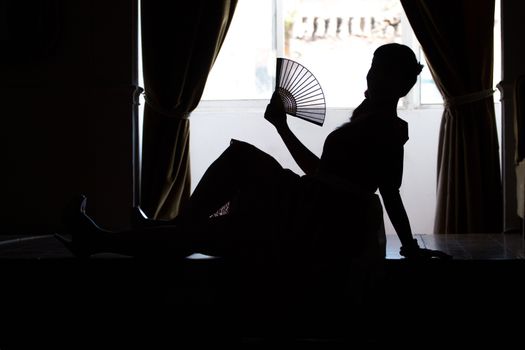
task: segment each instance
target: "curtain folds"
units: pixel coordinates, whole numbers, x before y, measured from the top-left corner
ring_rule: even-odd
[[[144,113],[141,192],[141,206],[150,217],[158,219],[170,219],[175,217],[190,195],[189,114],[197,107],[203,92],[207,78],[226,35],[238,0],[196,0],[180,2],[159,0],[141,0],[141,11],[143,69],[146,101]]]
[[[409,21],[425,53],[430,70],[438,88],[444,98],[444,111],[441,124],[439,141],[437,173],[437,202],[434,233],[493,233],[502,232],[502,191],[498,141],[493,100],[491,91],[493,82],[493,36],[495,0],[401,0]]]

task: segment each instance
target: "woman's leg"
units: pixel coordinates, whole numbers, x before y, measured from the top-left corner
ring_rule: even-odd
[[[119,231],[112,231],[101,228],[95,222],[85,211],[86,197],[82,196],[72,203],[65,214],[66,233],[72,237],[70,241],[60,234],[56,237],[62,242],[76,255],[80,257],[86,257],[98,253],[114,253],[138,257],[161,258],[181,258],[196,252],[212,255],[227,255],[236,247],[235,238],[235,220],[231,215],[209,218],[183,229],[175,225],[164,225]]]
[[[181,211],[181,216],[186,216],[183,220],[200,221],[208,218],[215,213],[223,206],[247,189],[257,187],[282,171],[282,167],[274,158],[250,144],[242,141],[232,140],[229,147],[209,166],[193,192],[188,202]]]
[[[81,195],[70,202],[63,212],[64,234],[55,235],[75,256],[86,257],[98,253],[114,253],[133,256],[149,256],[153,257],[187,255],[191,254],[189,242],[186,235],[182,233],[178,234],[173,226],[164,226],[117,231],[111,231],[100,227],[95,222],[86,212],[87,197]],[[71,239],[65,237],[70,235]]]
[[[135,229],[127,231],[107,233],[102,236],[101,244],[111,251],[133,256],[162,257],[185,257],[194,253],[199,253],[214,256],[228,256],[242,249],[242,244],[238,237],[238,231],[237,218],[233,215],[222,215],[195,222],[182,228],[176,225],[169,225],[152,227],[141,229]]]
[[[201,221],[207,219],[246,189],[250,192],[250,189],[275,176],[278,172],[282,170],[282,166],[271,156],[245,141],[232,140],[228,148],[209,166],[194,190],[189,200],[175,219],[167,221],[157,220],[148,220],[138,207],[134,209],[133,217],[137,227],[147,227],[171,224],[183,225],[183,223]]]
[[[193,193],[189,201],[175,219],[169,222],[161,222],[155,226],[148,224],[125,232],[110,232],[99,227],[84,211],[85,201],[74,209],[71,217],[75,218],[73,224],[69,225],[68,232],[74,237],[69,247],[84,255],[105,251],[135,256],[164,256],[172,254],[183,255],[198,251],[208,254],[221,254],[239,248],[240,240],[235,236],[237,219],[234,214],[212,217],[222,206],[239,196],[258,197],[243,201],[246,203],[256,203],[264,196],[265,188],[272,185],[272,181],[278,177],[283,169],[274,158],[250,144],[240,141],[232,140],[230,145],[208,168]],[[250,208],[242,208],[248,212]]]

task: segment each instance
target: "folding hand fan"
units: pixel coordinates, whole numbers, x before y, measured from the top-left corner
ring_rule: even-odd
[[[310,71],[299,63],[289,59],[277,57],[276,76],[276,85],[275,89],[279,94],[283,102],[286,113],[321,126],[323,125],[326,112],[326,105],[323,91],[318,81]]]

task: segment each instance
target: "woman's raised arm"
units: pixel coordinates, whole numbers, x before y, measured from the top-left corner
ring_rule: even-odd
[[[280,97],[277,92],[274,92],[270,102],[267,106],[265,111],[264,118],[270,122],[275,127],[293,158],[306,175],[314,174],[317,170],[319,165],[319,157],[312,152],[296,137],[287,124],[287,116],[284,110],[283,104]]]

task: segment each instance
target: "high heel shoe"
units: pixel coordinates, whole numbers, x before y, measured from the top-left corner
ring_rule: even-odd
[[[139,206],[137,206],[132,208],[131,215],[131,224],[133,228],[141,228],[152,227],[170,224],[170,221],[150,219]]]
[[[65,235],[57,233],[55,236],[63,245],[77,257],[86,258],[97,252],[97,243],[100,239],[101,234],[106,231],[98,226],[86,213],[86,207],[87,197],[83,195],[79,195],[70,202],[65,209],[62,218],[65,228]],[[66,235],[72,236],[67,240]]]

